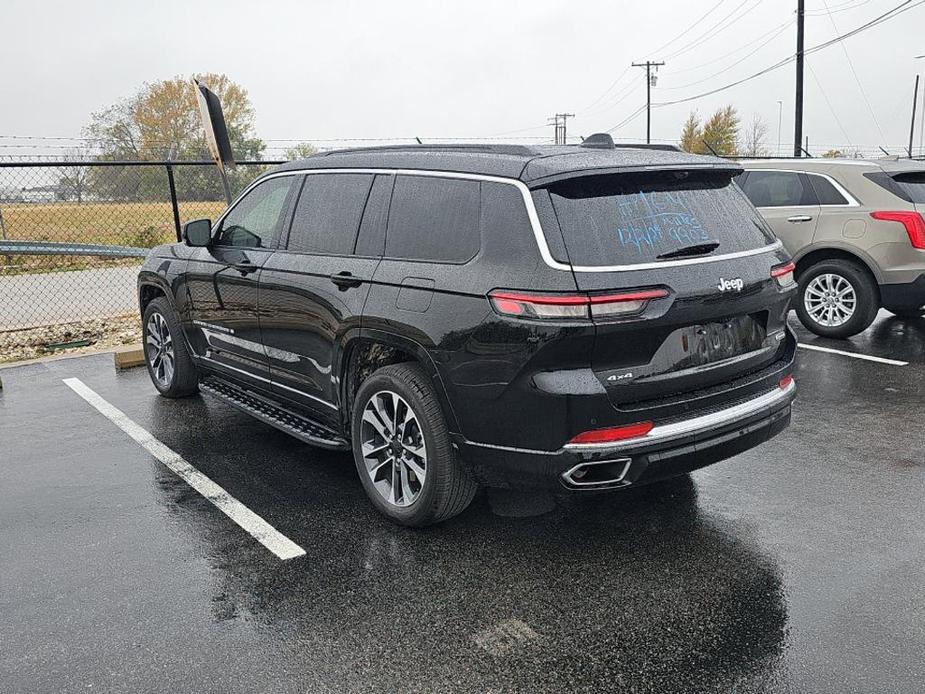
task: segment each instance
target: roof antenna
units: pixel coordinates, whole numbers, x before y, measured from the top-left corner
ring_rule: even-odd
[[[416,135],[415,139],[419,145],[421,145],[423,144],[422,140],[418,137]]]
[[[887,156],[892,156],[888,151],[881,146],[878,146],[878,147],[883,154]]]
[[[720,156],[716,151],[711,145],[709,142],[704,139],[703,138],[702,142],[709,150],[713,155],[718,157]]]

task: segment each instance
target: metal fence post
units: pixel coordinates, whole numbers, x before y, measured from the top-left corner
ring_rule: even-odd
[[[180,218],[174,177],[172,164],[168,161],[166,164],[166,169],[171,203],[177,242],[182,241]]]

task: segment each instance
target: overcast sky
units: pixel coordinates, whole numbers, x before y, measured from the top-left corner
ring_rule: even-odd
[[[232,2],[215,0],[101,1],[2,0],[0,58],[3,67],[0,135],[77,136],[91,113],[133,93],[144,82],[202,71],[224,72],[248,90],[256,111],[258,134],[265,139],[323,140],[345,138],[553,137],[545,122],[554,111],[576,113],[568,133],[584,135],[616,126],[645,103],[643,70],[628,67],[633,60],[665,60],[652,101],[659,102],[695,95],[757,72],[794,52],[796,0],[649,0],[645,2],[587,1],[379,1]],[[914,75],[925,63],[912,57],[925,53],[925,5],[807,58],[805,127],[813,148],[831,145],[899,148],[907,141]],[[783,101],[783,142],[792,141],[794,68],[792,64],[719,94],[653,111],[653,138],[676,141],[684,118],[693,107],[703,114],[730,102],[747,122],[757,112],[769,123],[769,146],[777,148],[778,100]],[[806,46],[810,47],[846,32],[900,4],[901,0],[807,0]],[[612,133],[615,137],[644,138],[646,116],[642,113]]]

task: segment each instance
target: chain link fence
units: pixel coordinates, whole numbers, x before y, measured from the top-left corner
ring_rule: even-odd
[[[181,222],[199,218],[215,219],[226,207],[220,175],[212,162],[63,161],[0,162],[0,361],[38,356],[65,347],[134,341],[137,336],[136,280],[138,269],[148,248],[177,241]],[[237,193],[276,162],[241,162],[228,176],[233,195]]]

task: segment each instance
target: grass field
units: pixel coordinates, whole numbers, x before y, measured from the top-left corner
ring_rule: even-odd
[[[3,222],[2,235],[7,239],[149,247],[176,241],[172,210],[170,202],[132,202],[122,203],[88,202],[84,203],[63,202],[59,203],[0,203],[0,212]],[[9,256],[0,256],[0,274],[27,272],[46,272],[58,269],[82,269],[111,263],[98,258],[75,256]],[[179,209],[181,222],[204,217],[214,219],[225,209],[225,202],[180,202]]]

